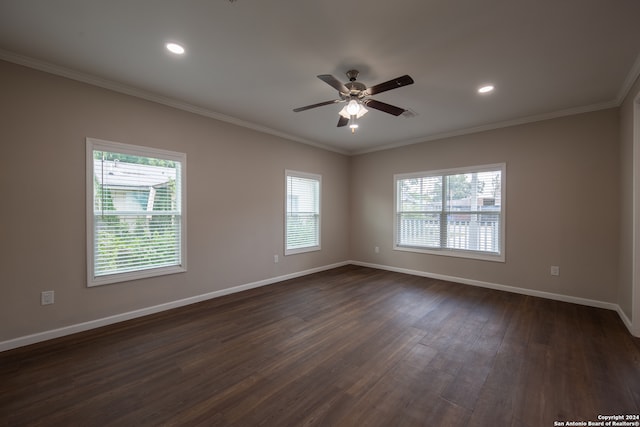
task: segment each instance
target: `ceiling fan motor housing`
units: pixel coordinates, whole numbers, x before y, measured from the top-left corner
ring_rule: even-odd
[[[352,82],[345,83],[345,87],[350,90],[349,91],[349,95],[352,97],[363,98],[365,94],[364,91],[366,90],[366,86],[363,84],[359,82],[354,81]]]
[[[355,98],[362,99],[365,95],[365,90],[368,88],[363,84],[355,80],[359,76],[359,71],[351,69],[346,74],[350,81],[344,85],[349,91],[348,98]],[[344,95],[344,100],[348,97]]]

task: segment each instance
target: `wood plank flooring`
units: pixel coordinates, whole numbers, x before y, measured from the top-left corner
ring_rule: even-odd
[[[629,334],[615,312],[355,266],[347,266],[43,343],[0,353],[0,426],[176,426],[553,426],[555,421],[597,421],[599,415],[640,414],[640,342]]]

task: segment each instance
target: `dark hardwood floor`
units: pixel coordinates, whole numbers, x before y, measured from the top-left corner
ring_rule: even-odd
[[[0,426],[157,426],[161,425],[214,426],[553,426],[555,421],[598,421],[598,415],[635,415],[640,413],[640,343],[626,331],[616,312],[355,266],[347,266],[43,343],[0,353]]]

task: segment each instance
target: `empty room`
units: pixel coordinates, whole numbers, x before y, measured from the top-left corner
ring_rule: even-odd
[[[0,0],[0,200],[0,426],[640,426],[640,2],[633,0],[416,1],[374,2],[355,1],[157,0]]]

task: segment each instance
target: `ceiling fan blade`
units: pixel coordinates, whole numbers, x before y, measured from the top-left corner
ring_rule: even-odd
[[[366,105],[366,106],[396,116],[398,116],[405,112],[405,109],[396,106],[372,99],[369,99],[362,102]]]
[[[317,77],[337,90],[341,93],[348,94],[349,90],[345,85],[332,75],[326,74],[322,74],[324,75],[318,75]]]
[[[343,100],[339,99],[334,100],[326,101],[302,107],[299,107],[292,110],[295,112],[299,112],[318,107],[326,105],[334,104],[335,103],[343,102]]]
[[[339,116],[339,120],[337,126],[338,127],[342,127],[347,125],[349,121],[350,120],[342,116]]]
[[[387,91],[393,89],[413,84],[414,82],[412,78],[408,75],[404,75],[386,82],[378,84],[368,88],[366,91],[366,95],[372,95]]]

